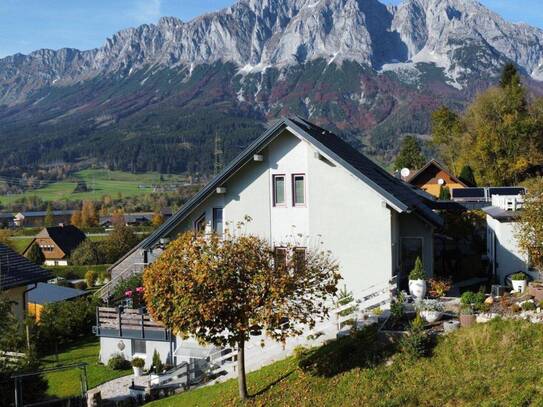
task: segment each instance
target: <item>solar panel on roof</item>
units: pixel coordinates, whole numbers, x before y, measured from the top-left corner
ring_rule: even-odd
[[[451,192],[452,198],[485,198],[485,189],[483,188],[453,188]]]
[[[490,188],[489,189],[489,196],[496,195],[524,195],[526,191],[525,192],[525,188],[521,187],[492,187]]]

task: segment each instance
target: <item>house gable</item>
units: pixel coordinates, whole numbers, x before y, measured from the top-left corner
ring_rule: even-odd
[[[399,212],[414,213],[429,223],[436,225],[441,225],[441,218],[436,214],[424,203],[424,199],[409,186],[402,181],[395,178],[338,137],[331,133],[319,127],[300,119],[283,119],[273,126],[247,148],[217,176],[181,208],[178,212],[135,248],[111,267],[112,269],[135,251],[151,248],[163,237],[173,235],[180,230],[186,229],[190,215],[196,213],[203,202],[216,194],[218,187],[232,188],[229,182],[233,176],[237,173],[246,165],[254,160],[254,155],[262,153],[274,140],[286,131],[311,146],[313,153],[334,165],[342,167],[368,187],[372,189],[387,205]]]

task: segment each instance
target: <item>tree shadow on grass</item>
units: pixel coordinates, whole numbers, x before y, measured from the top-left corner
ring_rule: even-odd
[[[331,377],[344,372],[357,368],[366,368],[373,367],[381,363],[393,354],[396,350],[395,344],[391,341],[387,340],[378,334],[377,327],[373,326],[356,332],[349,336],[342,337],[326,344],[318,348],[314,348],[302,351],[299,357],[298,365],[301,370],[314,376]]]
[[[290,370],[290,371],[282,375],[270,383],[266,386],[250,396],[252,398],[259,396],[265,393],[273,387],[282,381],[286,379],[294,373],[294,370]]]

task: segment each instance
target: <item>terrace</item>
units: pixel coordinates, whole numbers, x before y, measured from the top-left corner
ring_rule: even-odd
[[[93,327],[93,333],[97,336],[102,337],[152,340],[168,342],[171,340],[171,332],[162,325],[152,320],[145,308],[135,309],[130,309],[122,307],[111,308],[109,307],[97,307],[96,316],[97,325]]]

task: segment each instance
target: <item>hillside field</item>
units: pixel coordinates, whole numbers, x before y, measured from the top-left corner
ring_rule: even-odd
[[[4,195],[0,197],[0,204],[7,205],[23,197],[33,196],[37,196],[46,201],[85,200],[98,200],[105,195],[110,195],[115,198],[120,196],[126,197],[142,195],[153,192],[152,184],[166,184],[170,183],[179,184],[185,182],[186,178],[180,175],[162,175],[162,182],[160,173],[153,172],[137,174],[120,171],[113,171],[102,169],[87,169],[75,173],[73,177],[85,181],[88,187],[92,191],[79,193],[74,193],[74,190],[77,185],[77,181],[62,181],[53,183],[39,189],[31,190],[21,194]]]
[[[246,403],[240,403],[237,394],[237,381],[231,380],[212,386],[204,387],[151,403],[151,407],[198,406],[309,406],[374,406],[378,407],[409,406],[493,406],[543,406],[543,331],[540,325],[523,321],[497,320],[485,324],[478,324],[472,328],[463,328],[454,333],[439,339],[430,356],[414,360],[407,358],[401,353],[395,353],[370,366],[362,365],[344,369],[332,375],[317,375],[302,371],[298,365],[297,357],[293,357],[274,363],[248,375],[248,388],[251,399]],[[340,348],[332,346],[333,352],[327,360],[329,365],[341,365],[353,355],[353,346]],[[358,349],[367,349],[362,343]]]

